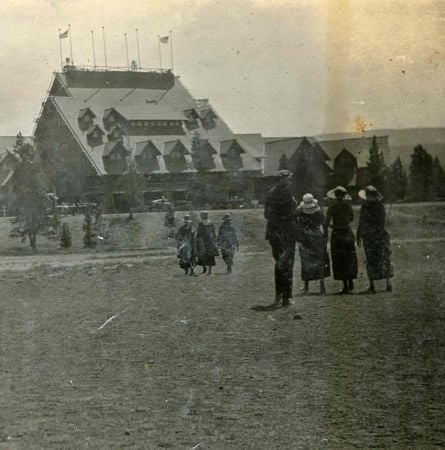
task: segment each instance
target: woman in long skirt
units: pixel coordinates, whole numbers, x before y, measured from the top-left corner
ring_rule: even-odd
[[[309,290],[309,281],[315,280],[319,280],[320,286],[320,294],[325,294],[325,289],[324,278],[329,277],[330,273],[329,256],[328,258],[324,229],[324,216],[319,206],[317,201],[312,194],[308,193],[303,196],[303,200],[298,207],[296,217],[298,233],[299,247],[299,252],[301,264],[301,276],[304,283],[304,291],[306,294]]]
[[[366,259],[366,267],[370,285],[365,292],[371,293],[375,293],[375,289],[374,280],[386,279],[386,291],[392,292],[391,278],[393,275],[393,268],[391,262],[391,253],[390,238],[385,228],[385,208],[382,202],[383,197],[374,186],[370,185],[359,192],[359,197],[364,200],[360,213],[359,225],[357,232],[357,242],[359,246],[363,243]]]
[[[355,239],[350,225],[353,220],[353,211],[351,205],[346,201],[351,198],[343,186],[338,186],[327,193],[327,197],[335,200],[329,207],[327,212],[325,229],[326,233],[332,220],[332,230],[330,243],[332,264],[334,279],[343,281],[343,289],[338,293],[343,294],[347,294],[354,289],[353,280],[357,278],[358,266],[355,245]]]
[[[184,223],[178,230],[176,236],[177,248],[178,252],[177,256],[179,265],[185,271],[185,275],[195,276],[194,270],[195,264],[195,230],[193,226],[193,222],[190,215],[184,215]]]
[[[221,250],[221,254],[222,258],[226,264],[227,268],[227,273],[232,273],[233,260],[235,251],[239,249],[239,244],[236,231],[232,223],[232,217],[228,214],[223,215],[223,221],[219,228],[218,235],[218,244]]]
[[[215,228],[213,224],[209,219],[209,215],[207,211],[202,211],[200,214],[201,220],[199,223],[196,236],[197,244],[198,264],[203,267],[203,273],[207,273],[209,276],[212,272],[212,267],[216,265],[215,256],[219,255]]]

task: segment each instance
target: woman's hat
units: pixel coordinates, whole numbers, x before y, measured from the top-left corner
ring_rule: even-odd
[[[374,200],[379,201],[383,199],[383,197],[381,193],[372,185],[368,185],[365,189],[360,190],[358,193],[359,197],[363,199],[364,200]]]
[[[343,198],[346,200],[351,200],[351,197],[343,186],[338,186],[333,189],[327,192],[327,197],[333,199],[339,198]]]
[[[183,219],[185,223],[191,223],[193,222],[190,215],[184,215],[184,219]]]
[[[307,193],[303,195],[303,200],[298,207],[299,210],[306,214],[312,214],[318,211],[320,211],[320,208],[317,201],[312,194],[308,193]]]
[[[203,217],[201,216],[206,216],[206,218],[209,214],[210,213],[206,210],[204,210],[200,212],[200,216]]]
[[[232,220],[232,216],[231,218],[230,214],[224,214],[223,219],[224,220]]]

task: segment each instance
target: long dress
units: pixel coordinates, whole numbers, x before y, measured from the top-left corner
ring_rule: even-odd
[[[379,201],[366,201],[361,208],[357,237],[363,241],[363,245],[366,257],[366,267],[369,280],[387,279],[393,276],[393,267],[391,261],[391,253],[390,238],[385,228],[385,219],[386,215],[384,205]]]
[[[324,216],[321,210],[311,214],[307,214],[301,211],[297,211],[297,224],[299,240],[299,252],[301,264],[301,277],[303,281],[319,280],[330,276],[330,271],[329,256],[328,256],[325,236],[322,228],[324,224]]]
[[[230,221],[223,221],[219,228],[218,237],[218,243],[221,249],[221,254],[224,261],[228,266],[232,266],[233,262],[233,257],[236,250],[239,244],[235,228],[233,226]]]
[[[215,258],[218,254],[216,234],[214,225],[209,221],[204,222],[200,222],[198,226],[196,237],[197,241],[198,265],[207,266],[215,266],[216,263]]]
[[[337,199],[334,203],[329,206],[326,217],[326,223],[325,230],[327,230],[330,223],[332,220],[332,229],[330,245],[331,249],[331,255],[334,280],[352,280],[357,278],[358,266],[354,235],[349,224],[353,221],[353,211],[351,206],[342,199]]]
[[[195,246],[195,231],[193,226],[189,226],[185,224],[178,229],[176,236],[178,254],[177,255],[179,266],[183,269],[190,269],[194,267],[195,263],[195,255],[196,251]]]

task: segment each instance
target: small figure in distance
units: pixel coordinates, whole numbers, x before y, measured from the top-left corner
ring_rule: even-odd
[[[235,251],[239,250],[239,244],[236,231],[232,223],[232,217],[228,214],[223,215],[223,221],[219,228],[218,237],[218,245],[221,251],[221,255],[227,267],[227,273],[232,273],[233,259]]]
[[[369,282],[369,286],[363,293],[376,293],[374,282],[375,280],[386,279],[386,292],[392,292],[391,276],[393,278],[393,267],[391,261],[391,254],[390,237],[385,228],[385,222],[386,214],[381,193],[373,185],[368,185],[366,188],[359,191],[359,197],[364,201],[361,208],[360,213],[359,223],[357,231],[357,243],[359,247],[363,244],[366,257],[366,266]]]
[[[303,200],[297,208],[296,216],[299,246],[299,252],[301,263],[301,276],[304,283],[304,291],[306,294],[309,290],[309,281],[315,280],[319,280],[320,286],[320,294],[325,295],[325,287],[324,278],[330,277],[330,269],[329,258],[327,251],[324,229],[324,215],[317,201],[312,194],[307,193],[303,196]]]
[[[213,224],[210,220],[208,211],[202,211],[200,214],[201,221],[199,223],[196,236],[197,244],[198,262],[203,268],[203,273],[207,273],[209,276],[212,272],[212,267],[216,265],[215,256],[219,256],[219,252],[217,246],[216,232]]]
[[[338,294],[347,294],[354,289],[353,280],[357,278],[358,266],[354,235],[350,225],[353,220],[353,211],[351,205],[346,201],[351,199],[346,189],[342,186],[338,186],[327,193],[327,197],[335,200],[328,208],[325,227],[326,239],[328,238],[328,226],[332,220],[332,231],[330,245],[334,280],[343,280],[343,288]]]
[[[177,248],[178,252],[177,256],[180,267],[185,270],[185,275],[196,276],[194,272],[195,262],[195,230],[193,226],[193,222],[190,215],[184,215],[184,223],[178,230],[176,236]]]

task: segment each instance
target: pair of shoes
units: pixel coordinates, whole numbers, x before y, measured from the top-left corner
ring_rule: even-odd
[[[346,295],[350,293],[349,289],[345,288],[342,289],[342,290],[337,293],[340,295]]]
[[[293,303],[290,299],[283,299],[282,303],[282,307],[288,307],[294,304]]]
[[[392,292],[392,285],[387,285],[386,288],[386,292]]]
[[[203,274],[207,272],[207,268],[205,267],[203,267],[202,275]]]

